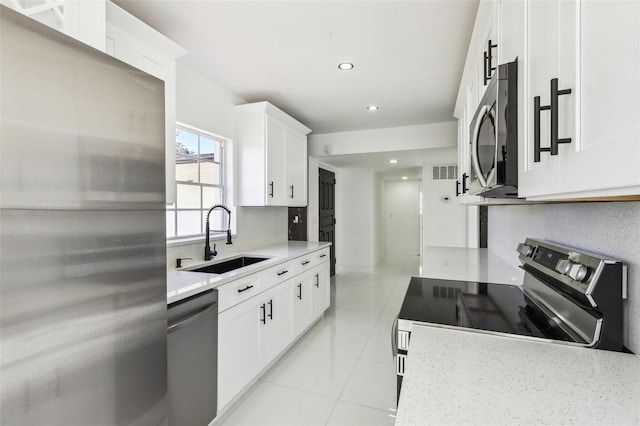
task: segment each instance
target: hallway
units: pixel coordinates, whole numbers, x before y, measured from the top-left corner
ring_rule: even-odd
[[[391,326],[399,310],[411,276],[419,275],[420,258],[416,256],[386,256],[372,274],[340,273],[331,279],[331,307],[319,321],[230,409],[222,424],[226,426],[237,425],[393,425],[395,419],[396,399],[396,384],[395,367],[391,352]]]

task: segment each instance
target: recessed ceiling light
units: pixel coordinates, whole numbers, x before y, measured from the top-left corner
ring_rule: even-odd
[[[398,160],[396,159],[392,159],[388,160],[388,163],[393,164],[397,164],[398,162]]]
[[[402,179],[403,180],[408,180],[408,177],[407,176],[403,176]]]
[[[341,70],[350,70],[354,68],[354,65],[351,63],[347,62],[343,62],[338,65],[338,68]]]
[[[370,105],[372,106],[368,106],[367,109],[369,111],[375,111],[379,109],[380,108],[376,105]]]

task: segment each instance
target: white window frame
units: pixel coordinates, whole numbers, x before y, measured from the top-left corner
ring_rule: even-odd
[[[233,208],[231,195],[232,191],[231,177],[233,176],[232,159],[232,140],[184,123],[176,122],[176,131],[181,130],[200,135],[221,142],[220,159],[219,163],[221,170],[221,182],[219,185],[188,182],[175,179],[173,183],[176,187],[177,194],[177,184],[186,185],[192,185],[200,188],[201,200],[201,208],[178,208],[177,202],[167,205],[167,212],[174,212],[173,220],[174,236],[167,236],[167,242],[172,245],[182,243],[188,243],[193,241],[204,240],[205,234],[204,226],[203,222],[208,211],[208,207],[202,205],[202,187],[207,187],[220,188],[222,193],[222,203],[231,209],[232,213],[231,222],[232,232],[235,236],[235,209]],[[197,234],[181,235],[177,235],[178,227],[178,211],[196,211],[201,212],[201,232]],[[214,230],[218,230],[216,225],[212,225],[210,240],[226,239],[226,232],[214,232]],[[225,231],[228,219],[224,216],[223,221]]]

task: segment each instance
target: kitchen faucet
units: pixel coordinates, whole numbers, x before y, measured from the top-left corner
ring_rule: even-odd
[[[210,227],[209,223],[210,215],[213,210],[217,208],[221,208],[227,212],[229,217],[227,231],[226,229],[227,239],[226,244],[232,244],[231,235],[231,211],[225,206],[220,204],[216,204],[208,211],[206,219],[206,231],[204,253],[204,260],[210,260],[217,255],[217,251],[215,249],[215,244],[213,252],[211,249],[209,240],[210,236]]]

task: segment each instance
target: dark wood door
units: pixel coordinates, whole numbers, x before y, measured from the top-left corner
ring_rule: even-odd
[[[332,243],[330,250],[330,276],[335,275],[335,266],[336,262],[335,255],[335,186],[336,181],[334,173],[323,169],[319,169],[319,241],[324,241]]]

